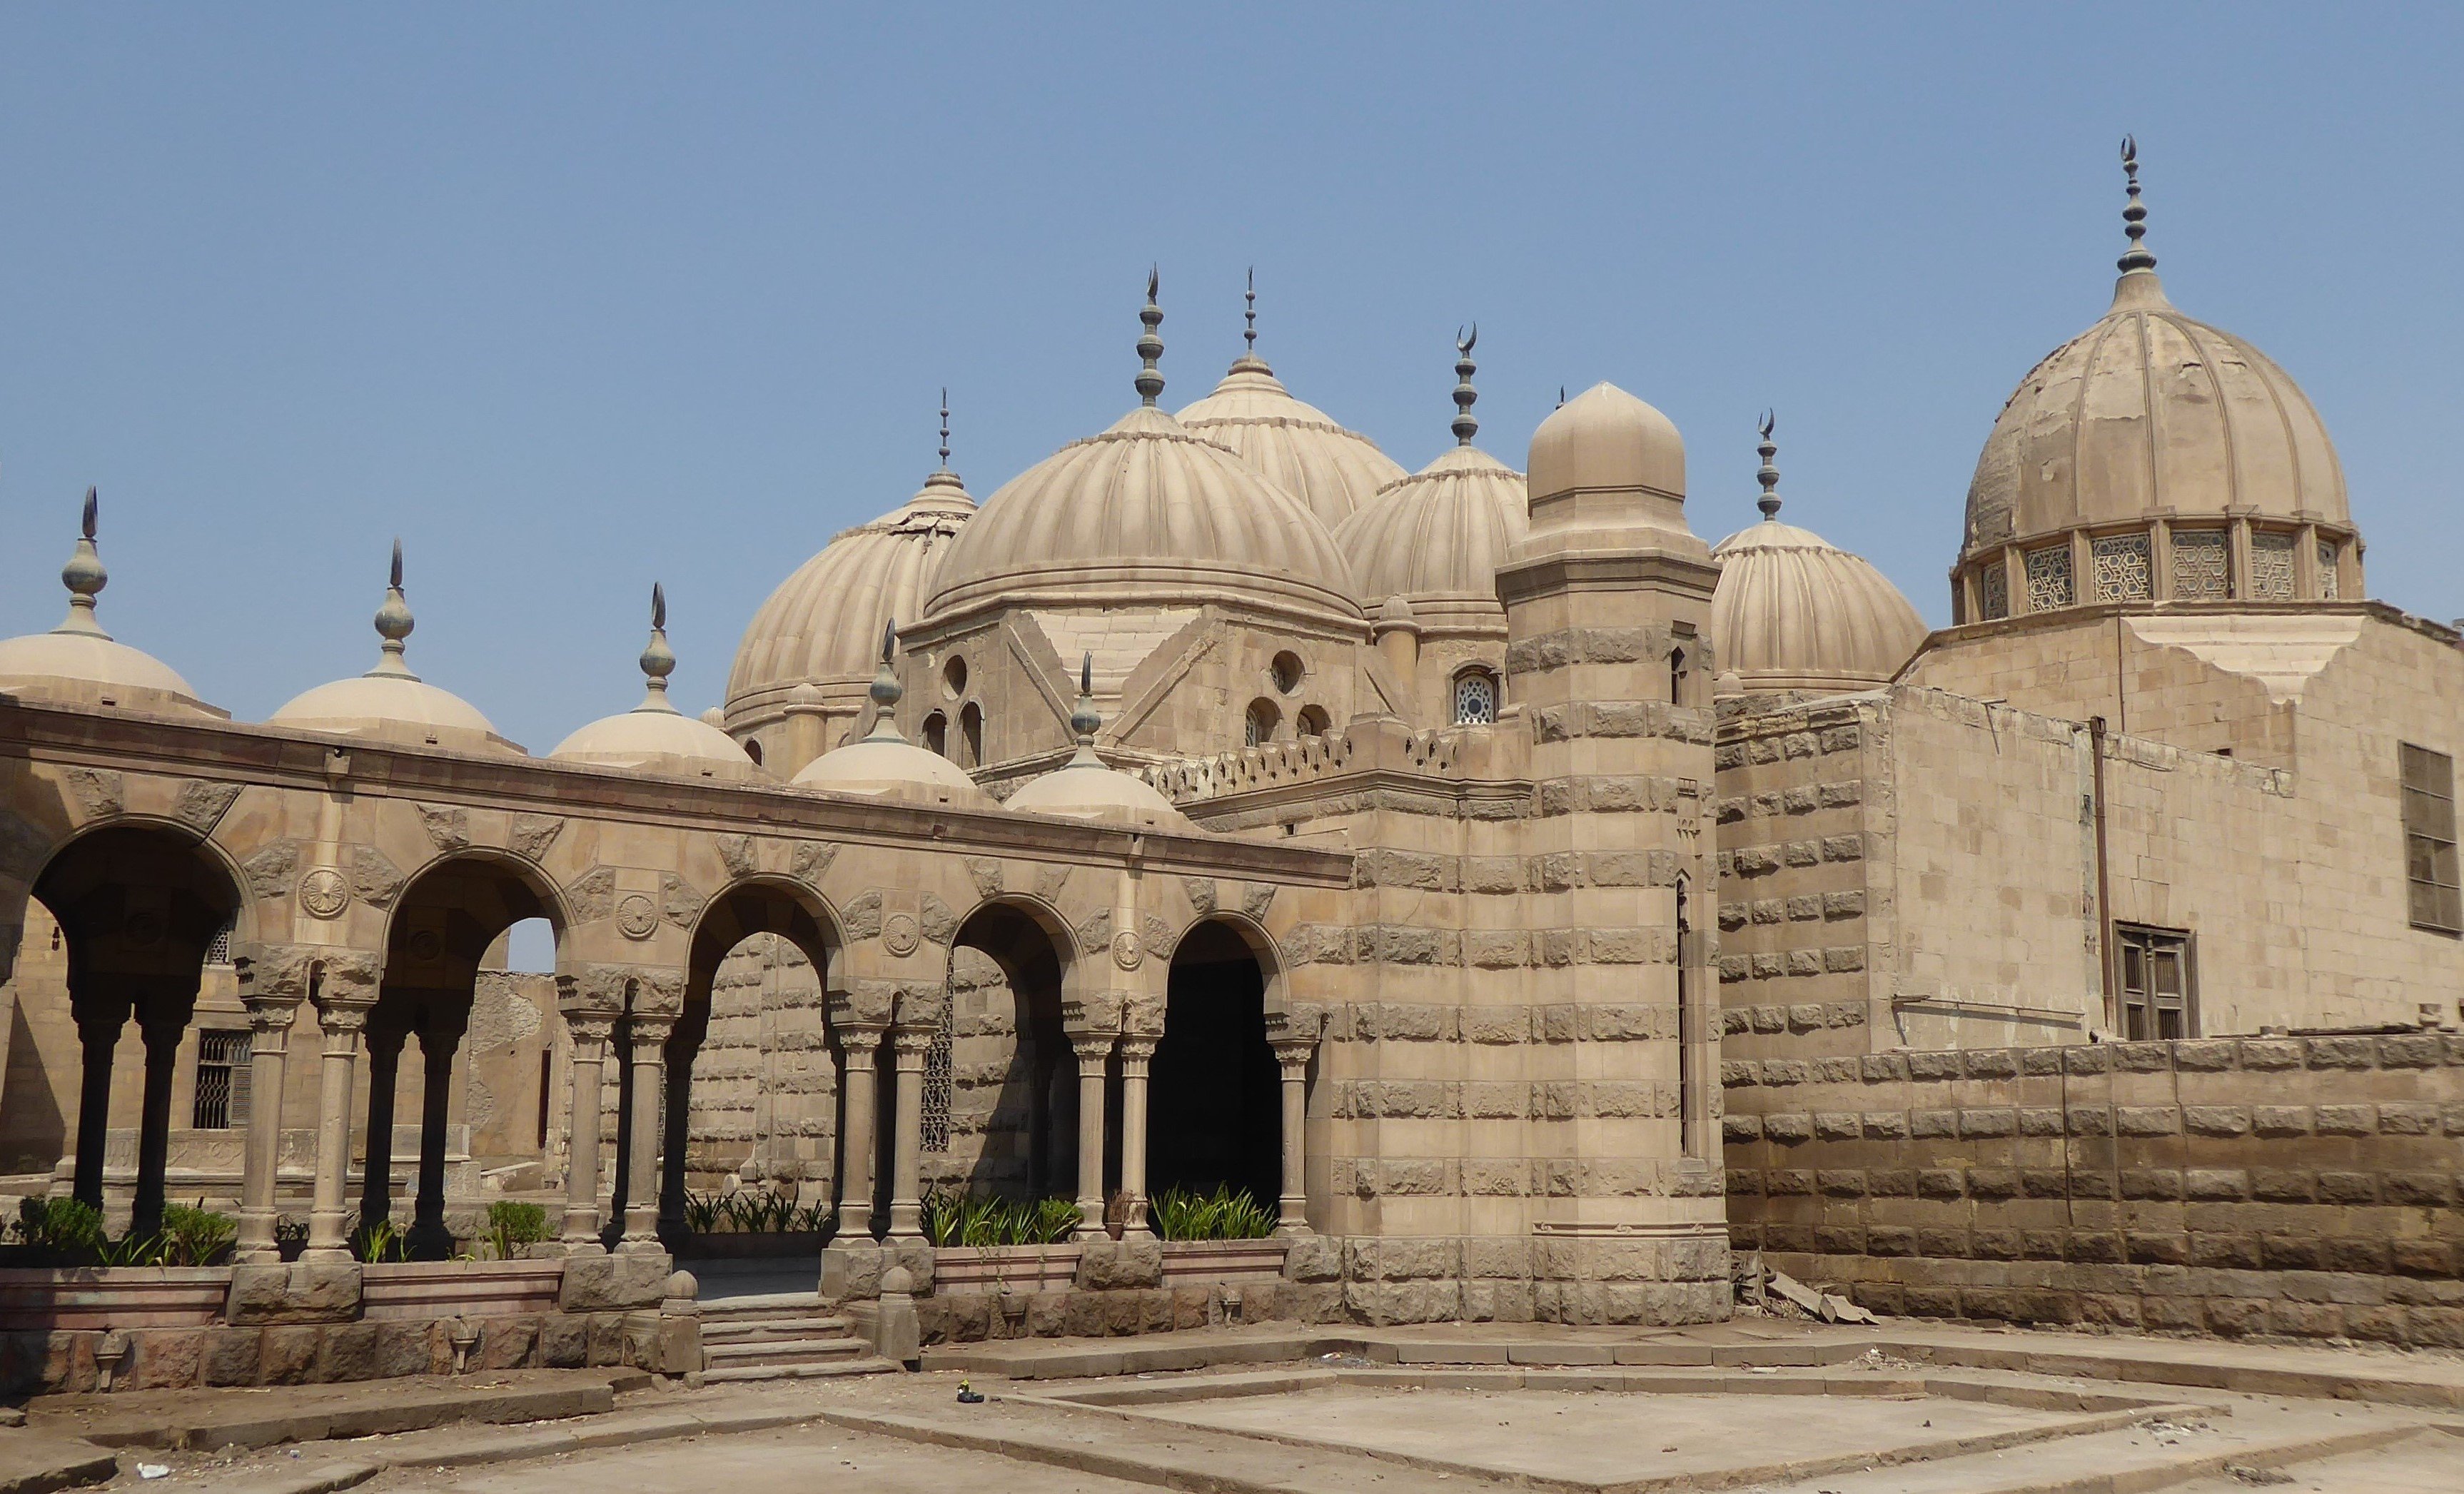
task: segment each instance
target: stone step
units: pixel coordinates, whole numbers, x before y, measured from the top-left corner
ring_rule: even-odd
[[[847,1333],[851,1328],[849,1319],[842,1315],[703,1321],[704,1341],[734,1341],[784,1337],[826,1336]]]
[[[871,1347],[867,1341],[852,1337],[815,1337],[803,1339],[741,1343],[704,1344],[705,1358],[711,1366],[760,1363],[786,1363],[846,1358],[869,1353]]]
[[[869,1354],[861,1358],[782,1364],[758,1364],[714,1367],[704,1372],[704,1383],[737,1383],[772,1380],[802,1379],[898,1373],[901,1367],[888,1360]]]
[[[705,1323],[749,1318],[762,1318],[822,1312],[825,1307],[817,1290],[732,1296],[706,1299],[699,1304],[700,1315]]]

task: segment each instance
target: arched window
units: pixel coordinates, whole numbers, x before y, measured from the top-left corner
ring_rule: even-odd
[[[1498,685],[1495,675],[1485,670],[1466,670],[1456,677],[1454,692],[1454,720],[1457,725],[1492,724],[1497,720],[1498,703]]]
[[[1331,735],[1331,720],[1326,711],[1319,706],[1311,705],[1301,709],[1296,721],[1297,734],[1303,737],[1323,737]]]
[[[982,728],[983,714],[979,705],[971,701],[959,713],[959,726],[963,751],[961,765],[971,769],[981,766],[983,758]]]
[[[763,753],[761,745],[758,738],[747,738],[743,743],[743,749],[754,763],[758,766],[763,763]]]
[[[1245,715],[1243,742],[1245,746],[1254,747],[1265,745],[1272,741],[1280,719],[1280,714],[1272,702],[1262,698],[1252,702]]]
[[[1683,705],[1684,681],[1687,673],[1684,650],[1681,648],[1672,649],[1669,658],[1669,703]]]
[[[926,749],[936,755],[947,756],[947,721],[942,713],[936,711],[927,715],[922,728],[922,741]]]

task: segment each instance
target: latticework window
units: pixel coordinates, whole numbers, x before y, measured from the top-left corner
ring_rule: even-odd
[[[2460,894],[2453,758],[2409,744],[2400,744],[2400,759],[2403,824],[2406,834],[2410,922],[2416,927],[2449,933],[2464,932],[2464,892]]]
[[[2098,602],[2147,601],[2152,595],[2149,536],[2143,534],[2100,537],[2093,541],[2094,592]]]
[[[210,965],[229,965],[232,963],[232,938],[236,918],[224,922],[217,930],[209,944],[204,961]]]
[[[954,1063],[955,1032],[953,1017],[946,1004],[941,1019],[925,1054],[921,1087],[921,1151],[934,1153],[945,1153],[950,1149],[954,1097]]]
[[[2289,602],[2296,599],[2295,536],[2289,533],[2258,531],[2251,535],[2252,565],[2251,596],[2257,600]]]
[[[1497,689],[1494,677],[1483,670],[1470,670],[1459,676],[1455,684],[1454,717],[1457,725],[1493,724],[1497,717]]]
[[[2225,532],[2219,530],[2175,530],[2171,537],[2174,599],[2182,601],[2223,601],[2230,597],[2230,574]]]
[[[2074,604],[2075,594],[2070,551],[2067,545],[2056,545],[2030,551],[2025,556],[2029,606],[2032,613],[2070,606]]]
[[[198,1130],[227,1130],[247,1125],[250,1094],[251,1030],[243,1028],[200,1030],[191,1125]]]
[[[2320,594],[2323,600],[2338,600],[2340,596],[2340,575],[2338,567],[2338,547],[2331,541],[2319,541],[2317,552]]]
[[[1272,742],[1280,714],[1270,702],[1261,699],[1252,703],[1244,715],[1243,745],[1249,747],[1263,746]]]
[[[2009,615],[2007,568],[1998,558],[1980,573],[1981,613],[1984,620],[2000,620]]]

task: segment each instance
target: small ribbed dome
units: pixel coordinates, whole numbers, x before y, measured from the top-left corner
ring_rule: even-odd
[[[1398,598],[1407,602],[1407,615],[1431,627],[1473,626],[1503,630],[1506,614],[1497,595],[1496,574],[1508,550],[1529,530],[1528,491],[1524,476],[1475,447],[1458,444],[1416,473],[1393,482],[1335,532],[1336,546],[1352,559],[1363,606],[1376,609]]]
[[[676,662],[664,634],[665,607],[661,588],[653,586],[652,635],[640,659],[647,685],[644,700],[631,711],[594,721],[571,734],[548,755],[554,759],[685,776],[745,779],[757,776],[757,766],[734,738],[710,722],[682,714],[669,699],[667,681]]]
[[[1078,745],[1073,756],[1063,767],[1028,781],[1010,797],[1005,806],[1014,811],[1053,815],[1180,834],[1199,834],[1197,826],[1150,783],[1106,765],[1094,752],[1093,741],[1102,722],[1093,700],[1093,664],[1091,652],[1082,656],[1079,698],[1069,722]]]
[[[1721,542],[1712,552],[1722,566],[1709,624],[1716,655],[1724,670],[1734,670],[1749,690],[1859,690],[1881,685],[1896,675],[1928,633],[1907,598],[1865,559],[1839,549],[1814,533],[1772,519],[1758,522]]]
[[[320,685],[290,700],[270,716],[265,724],[473,752],[520,754],[522,749],[500,736],[482,714],[458,696],[421,680],[405,664],[405,643],[414,625],[402,587],[402,556],[396,542],[388,592],[374,620],[382,640],[380,663],[366,674]]]
[[[1351,575],[1326,526],[1309,509],[1224,449],[1189,431],[1160,408],[1140,406],[1100,434],[1071,444],[1002,486],[959,535],[940,567],[927,613],[935,618],[984,604],[1028,603],[1065,606],[1239,602],[1314,619],[1359,623]]]
[[[894,671],[895,631],[886,625],[880,635],[878,671],[869,692],[875,713],[869,735],[815,758],[794,776],[792,783],[803,787],[992,813],[1001,807],[958,766],[942,757],[908,741],[896,727],[895,709],[904,692]]]
[[[150,655],[114,640],[96,621],[96,597],[108,582],[95,543],[98,501],[91,488],[86,498],[82,533],[60,577],[71,594],[69,612],[54,631],[0,640],[0,693],[63,705],[104,706],[166,714],[227,718],[227,714],[198,699],[192,687],[180,674]]]
[[[1404,471],[1367,437],[1341,427],[1317,408],[1291,396],[1265,362],[1251,352],[1239,359],[1210,395],[1179,411],[1178,420],[1186,428],[1227,449],[1286,492],[1301,499],[1325,525],[1334,529],[1373,499],[1381,488],[1404,476]]]
[[[936,568],[977,508],[957,475],[945,468],[934,473],[911,500],[887,516],[841,534],[784,581],[757,611],[737,649],[728,685],[726,714],[731,722],[783,705],[797,687],[823,680],[857,684],[869,677],[882,630],[891,620],[919,617]]]

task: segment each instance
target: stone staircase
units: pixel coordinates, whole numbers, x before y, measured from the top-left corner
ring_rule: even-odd
[[[707,1367],[704,1379],[711,1383],[821,1377],[894,1372],[900,1367],[874,1354],[871,1343],[854,1334],[849,1318],[825,1309],[816,1292],[804,1291],[722,1297],[700,1304],[700,1318]]]

